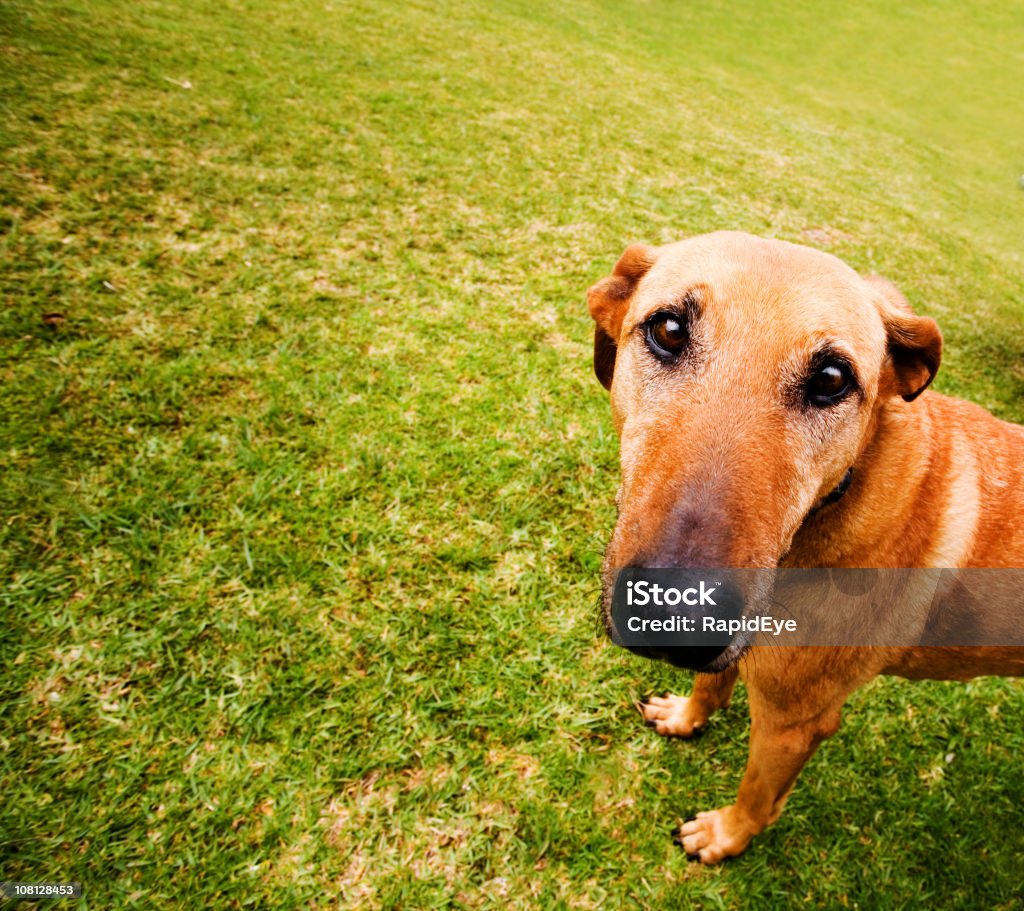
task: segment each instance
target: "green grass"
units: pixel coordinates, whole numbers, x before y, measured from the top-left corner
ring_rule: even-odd
[[[808,4],[617,2],[397,4],[325,2],[9,0],[0,7],[1,294],[0,557],[4,622],[0,630],[0,875],[5,879],[79,879],[94,908],[790,908],[1021,908],[1024,697],[1013,680],[950,684],[879,681],[851,699],[844,727],[807,768],[783,818],[741,858],[713,870],[688,866],[668,835],[681,816],[731,799],[745,758],[747,709],[742,695],[697,744],[664,742],[643,727],[630,702],[647,690],[687,688],[685,676],[614,649],[596,629],[597,568],[612,522],[618,458],[605,395],[592,377],[584,291],[632,240],[661,241],[724,226],[811,243],[891,278],[945,329],[948,353],[937,387],[1024,420],[1022,112],[1019,77],[1024,15],[1002,3]]]

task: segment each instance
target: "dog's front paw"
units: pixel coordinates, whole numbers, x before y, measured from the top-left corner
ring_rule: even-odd
[[[688,697],[667,694],[663,697],[657,696],[648,697],[638,705],[647,725],[654,728],[658,734],[665,736],[673,736],[689,738],[699,733],[708,719],[708,715],[700,711],[696,702]]]
[[[685,821],[680,827],[674,840],[686,853],[688,858],[708,865],[718,863],[728,857],[736,856],[744,851],[755,833],[732,805],[715,810],[699,813]]]

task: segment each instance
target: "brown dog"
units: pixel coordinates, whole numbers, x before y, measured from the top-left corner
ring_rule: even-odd
[[[939,367],[942,339],[934,320],[916,315],[895,288],[881,278],[863,278],[830,254],[783,242],[723,231],[660,247],[630,246],[607,277],[588,290],[588,307],[595,322],[595,372],[610,392],[615,425],[621,439],[621,482],[616,529],[607,550],[604,575],[606,625],[615,572],[627,566],[715,567],[1024,567],[1024,428],[999,421],[977,406],[925,391]],[[744,850],[753,836],[777,819],[801,769],[821,741],[838,730],[842,703],[853,690],[878,674],[964,680],[981,674],[1024,675],[1024,650],[1012,647],[786,647],[748,651],[732,645],[701,666],[691,695],[650,699],[641,709],[659,734],[689,737],[728,701],[738,675],[748,686],[751,723],[749,757],[736,802],[683,823],[677,838],[688,854],[710,865]]]

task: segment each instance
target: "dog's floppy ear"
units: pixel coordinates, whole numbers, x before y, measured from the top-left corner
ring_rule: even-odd
[[[607,390],[611,387],[618,341],[623,320],[627,310],[629,300],[638,282],[650,268],[655,259],[655,248],[641,244],[635,244],[628,247],[617,262],[612,274],[592,286],[587,293],[588,309],[595,322],[594,351],[594,368],[596,376]]]
[[[880,307],[888,338],[888,357],[891,367],[893,392],[910,403],[931,383],[940,365],[942,348],[942,335],[934,319],[915,314],[909,303],[892,283],[879,276],[869,276],[865,279],[881,295]]]

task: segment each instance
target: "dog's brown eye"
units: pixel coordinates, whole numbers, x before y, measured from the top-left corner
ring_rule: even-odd
[[[852,376],[848,367],[844,364],[832,362],[818,367],[809,379],[806,385],[806,393],[807,401],[812,405],[819,407],[826,407],[837,403],[848,394],[852,385]]]
[[[674,313],[658,313],[647,322],[647,338],[653,353],[662,358],[674,358],[681,354],[688,342],[688,334],[683,319]]]

